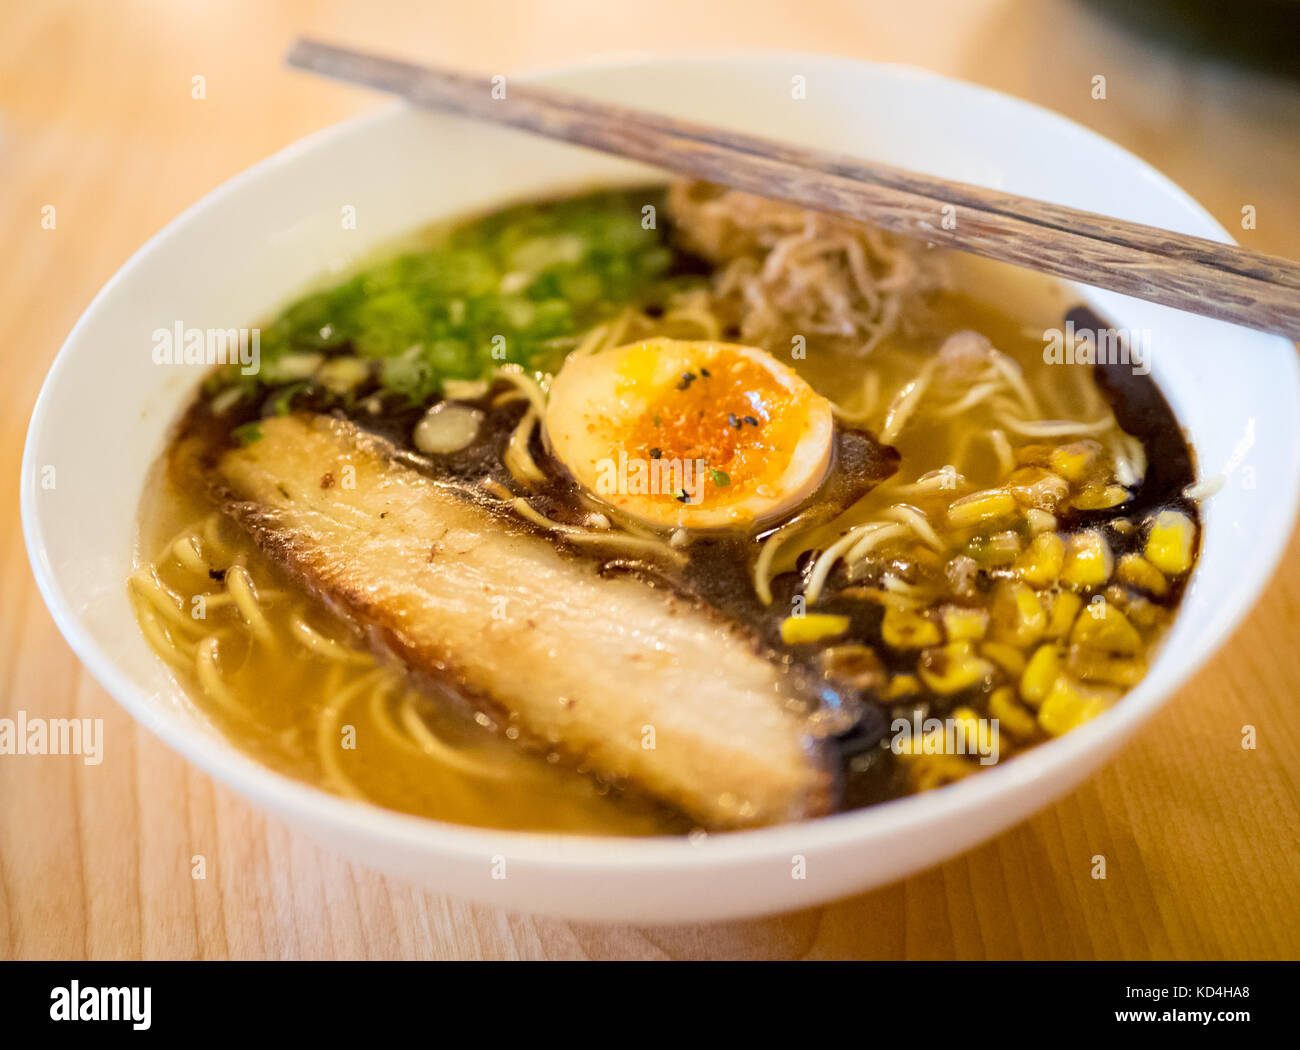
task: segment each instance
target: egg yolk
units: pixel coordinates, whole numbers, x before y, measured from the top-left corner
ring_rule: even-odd
[[[656,339],[590,354],[571,356],[552,382],[545,424],[553,452],[586,490],[611,506],[653,525],[702,528],[743,527],[794,508],[817,488],[829,465],[834,427],[830,405],[790,368],[762,350],[733,344]]]
[[[797,395],[779,385],[770,371],[747,358],[715,355],[696,369],[684,371],[674,385],[660,392],[629,428],[626,440],[629,456],[706,463],[705,485],[730,488],[735,496],[754,489],[772,476],[774,463],[796,444],[804,427],[795,409]],[[659,498],[678,499],[679,493],[661,493]]]

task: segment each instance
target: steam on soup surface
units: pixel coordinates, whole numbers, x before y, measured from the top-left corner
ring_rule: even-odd
[[[240,745],[276,769],[349,797],[457,823],[632,835],[732,829],[804,819],[954,782],[1100,715],[1140,679],[1179,601],[1200,541],[1191,453],[1161,395],[1137,362],[1092,365],[1093,344],[1069,346],[1074,364],[1046,363],[1043,332],[1102,328],[1052,283],[899,240],[877,230],[704,184],[683,183],[524,204],[426,234],[418,247],[296,302],[263,329],[260,371],[215,370],[179,426],[143,507],[140,566],[129,583],[143,632],[201,706]]]

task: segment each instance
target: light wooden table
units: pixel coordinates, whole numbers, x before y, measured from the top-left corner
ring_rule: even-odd
[[[1078,791],[986,846],[912,879],[853,900],[780,918],[698,927],[599,926],[534,919],[427,895],[344,862],[265,818],[138,729],[85,672],[60,638],[34,589],[21,537],[16,496],[22,441],[31,404],[59,344],[95,292],[140,243],[189,204],[245,167],[309,132],[380,104],[374,97],[282,71],[279,56],[298,31],[494,73],[616,52],[786,47],[922,65],[1037,101],[1098,129],[1170,173],[1236,232],[1242,205],[1255,204],[1259,228],[1236,234],[1248,246],[1300,257],[1300,96],[1294,86],[1172,60],[1107,27],[1070,0],[889,0],[662,0],[411,3],[2,2],[0,6],[0,222],[6,259],[0,297],[6,403],[1,444],[0,715],[103,717],[113,748],[94,770],[75,759],[0,758],[0,957],[1019,958],[1295,957],[1300,950],[1300,644],[1300,545],[1294,544],[1264,600],[1227,646],[1120,757]],[[1238,739],[1243,723],[1258,726],[1259,750],[1242,751]],[[191,879],[190,857],[209,857],[209,878]],[[1108,879],[1090,878],[1092,855],[1108,857]],[[1108,77],[1106,101],[1090,97],[1094,74]],[[44,205],[57,207],[57,230],[41,229]],[[206,100],[191,98],[192,77],[206,77]]]

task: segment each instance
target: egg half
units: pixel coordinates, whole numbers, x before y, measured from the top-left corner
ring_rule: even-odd
[[[815,392],[795,371],[760,349],[727,343],[654,339],[592,353],[571,355],[552,382],[544,421],[551,450],[584,489],[611,507],[657,528],[745,528],[788,512],[810,497],[825,478],[832,458],[834,420],[830,402]]]

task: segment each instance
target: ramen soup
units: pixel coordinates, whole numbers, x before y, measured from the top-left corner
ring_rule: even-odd
[[[951,784],[1101,716],[1141,679],[1179,602],[1200,543],[1192,454],[1138,356],[1090,334],[1106,327],[1051,282],[898,239],[879,230],[701,183],[684,183],[523,204],[428,234],[412,249],[298,301],[262,328],[260,368],[217,367],[178,426],[143,507],[139,564],[128,585],[144,634],[200,707],[240,746],[273,768],[346,797],[460,824],[629,835],[729,830],[806,819]]]

